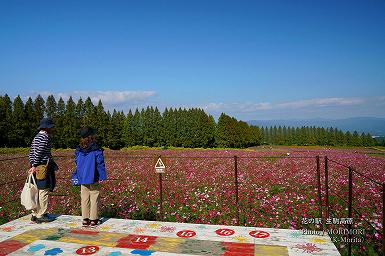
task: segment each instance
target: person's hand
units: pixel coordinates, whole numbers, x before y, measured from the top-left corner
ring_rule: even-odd
[[[36,173],[36,167],[33,166],[29,169],[28,174],[30,174]]]

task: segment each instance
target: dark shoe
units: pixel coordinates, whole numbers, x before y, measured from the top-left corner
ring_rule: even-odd
[[[53,221],[51,219],[46,216],[43,215],[41,218],[37,218],[36,221],[38,223],[49,222]]]
[[[32,222],[36,222],[37,221],[37,217],[32,215],[31,220]]]
[[[87,217],[86,219],[83,219],[82,224],[83,227],[89,226],[90,225],[90,221]]]
[[[97,219],[95,220],[91,220],[90,222],[90,226],[97,226],[99,224],[99,220]]]

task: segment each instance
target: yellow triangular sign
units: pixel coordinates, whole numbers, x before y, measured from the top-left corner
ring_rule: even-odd
[[[162,158],[158,158],[158,159],[155,166],[156,173],[164,173],[165,169],[165,166],[161,159]]]

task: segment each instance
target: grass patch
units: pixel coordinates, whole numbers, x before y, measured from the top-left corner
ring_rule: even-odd
[[[22,147],[9,148],[5,147],[6,148],[0,148],[0,154],[28,154],[30,149],[29,147],[24,148]],[[52,149],[52,152],[73,152],[74,150],[75,149],[68,148],[64,149],[61,148],[57,149]]]
[[[21,153],[25,154],[29,152],[29,148],[21,148],[17,147],[19,148],[0,148],[0,154],[16,154]]]
[[[383,153],[367,153],[368,156],[373,157],[381,157],[385,158],[385,152]]]
[[[377,147],[372,147],[370,148],[381,152],[385,152],[385,147],[379,146]]]
[[[285,187],[283,186],[277,185],[273,185],[270,190],[271,195],[275,195],[281,193],[285,191]]]

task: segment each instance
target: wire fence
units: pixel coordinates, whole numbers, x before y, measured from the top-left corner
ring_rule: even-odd
[[[381,183],[376,181],[349,165],[330,159],[325,155],[325,185],[324,187],[325,191],[326,219],[330,219],[328,223],[333,229],[328,229],[336,232],[330,232],[331,236],[335,235],[339,239],[333,239],[338,243],[343,243],[346,245],[347,255],[358,254],[353,249],[357,250],[359,246],[361,250],[365,250],[365,246],[371,243],[374,251],[380,255],[385,255],[385,231],[384,227],[385,195],[385,183]],[[335,229],[336,225],[342,225],[345,229]]]
[[[189,155],[128,155],[115,153],[106,155],[106,167],[110,178],[102,184],[103,190],[101,216],[110,217],[185,222],[300,229],[309,228],[303,223],[304,218],[322,219],[321,225],[314,225],[314,228],[332,230],[339,225],[344,225],[344,234],[329,232],[338,244],[344,244],[348,255],[359,249],[355,240],[368,239],[375,242],[374,248],[380,254],[385,255],[384,228],[385,184],[374,180],[348,164],[323,156],[292,156],[279,153],[272,155],[265,154],[260,156],[216,155],[193,156]],[[0,185],[0,219],[3,223],[29,213],[21,208],[19,196],[26,177],[28,159],[25,155],[0,159],[0,169],[3,173]],[[49,211],[53,213],[80,215],[80,189],[71,185],[70,180],[71,174],[75,167],[73,155],[66,154],[53,156],[60,167],[57,173],[57,187],[50,197]],[[167,168],[164,173],[156,173],[155,164],[160,157]],[[365,234],[355,234],[360,229],[365,230]]]

